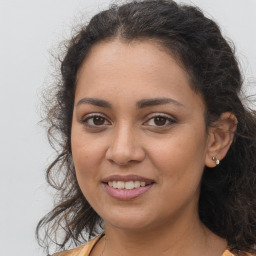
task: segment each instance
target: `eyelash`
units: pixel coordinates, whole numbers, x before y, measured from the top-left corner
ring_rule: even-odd
[[[89,123],[90,120],[95,121],[96,118],[101,118],[104,122],[105,123],[107,120],[107,118],[100,114],[91,114],[82,119],[82,122],[86,127],[91,128],[101,128],[105,126],[106,124],[104,124],[100,125],[90,124]],[[108,122],[109,124],[107,124],[108,125],[111,123],[109,122]]]
[[[100,114],[91,114],[82,119],[82,121],[81,121],[86,127],[94,129],[100,128],[104,128],[106,126],[111,124],[112,123],[108,121],[107,118]],[[170,126],[175,123],[176,123],[176,120],[168,115],[162,114],[158,113],[160,114],[155,114],[149,118],[148,119],[147,121],[142,124],[145,126],[147,126],[147,122],[148,124],[152,119],[154,123],[156,120],[156,118],[162,118],[162,121],[164,121],[164,124],[162,125],[148,125],[157,129],[166,128]],[[99,125],[95,124],[90,124],[89,122],[91,119],[92,123],[97,118],[101,118],[101,122],[102,120],[104,123]],[[168,122],[168,124],[165,123]],[[107,121],[107,125],[106,123]]]
[[[176,120],[168,115],[164,114],[162,114],[158,113],[160,114],[155,114],[148,119],[149,120],[143,123],[149,123],[152,119],[154,123],[156,120],[156,118],[161,118],[165,121],[164,125],[149,125],[157,129],[166,128],[170,126],[175,123],[176,123]],[[165,123],[169,122],[168,123],[168,124]]]

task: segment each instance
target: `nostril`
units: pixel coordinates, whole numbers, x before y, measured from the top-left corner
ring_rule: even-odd
[[[126,162],[121,162],[116,160],[110,159],[107,160],[112,164],[116,164],[120,166],[124,166],[128,164],[129,162],[130,161]]]
[[[138,146],[134,146],[133,148],[123,146],[121,147],[117,145],[112,145],[114,146],[109,147],[107,151],[105,156],[107,160],[108,160],[112,163],[114,163],[121,166],[124,166],[131,163],[141,162],[145,157],[145,153],[143,149],[142,148]]]

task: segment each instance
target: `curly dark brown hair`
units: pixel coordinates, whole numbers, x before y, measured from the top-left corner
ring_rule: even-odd
[[[183,66],[189,75],[191,87],[197,92],[203,95],[207,111],[206,126],[209,127],[223,112],[231,112],[236,116],[238,123],[234,141],[222,163],[213,170],[206,167],[203,174],[199,204],[199,213],[201,221],[211,230],[218,235],[226,239],[231,249],[247,252],[256,253],[255,245],[256,241],[256,113],[244,105],[240,99],[241,89],[243,83],[241,75],[232,45],[224,39],[216,23],[205,17],[198,8],[184,5],[179,5],[171,0],[144,0],[127,3],[120,6],[112,5],[109,9],[94,16],[69,42],[66,53],[61,63],[61,80],[56,84],[54,97],[47,97],[47,104],[48,108],[46,120],[49,126],[48,133],[51,144],[59,144],[59,150],[56,158],[47,169],[47,181],[57,192],[56,206],[37,225],[37,238],[48,248],[51,241],[58,245],[60,249],[66,249],[71,242],[77,245],[98,234],[101,230],[103,222],[84,197],[78,184],[72,159],[71,144],[71,128],[77,72],[93,45],[104,40],[112,40],[118,37],[124,41],[153,39],[166,48]],[[58,230],[62,230],[61,236],[57,240],[56,235]],[[45,234],[40,238],[41,229]]]

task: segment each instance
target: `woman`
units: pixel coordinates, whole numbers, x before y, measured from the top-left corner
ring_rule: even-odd
[[[222,36],[217,25],[202,14],[200,10],[193,7],[177,5],[174,1],[150,0],[129,3],[121,6],[115,6],[98,14],[71,40],[61,66],[62,81],[57,85],[56,99],[52,99],[47,118],[50,124],[49,133],[50,139],[60,135],[57,140],[61,150],[47,171],[48,182],[59,192],[56,207],[39,222],[37,233],[44,226],[46,231],[44,241],[53,240],[60,250],[68,249],[71,244],[77,246],[94,237],[92,241],[75,249],[62,252],[56,255],[84,256],[157,255],[198,255],[219,256],[255,254],[256,230],[256,191],[255,187],[256,161],[256,121],[255,112],[246,109],[239,97],[242,81],[238,65],[231,48]]]

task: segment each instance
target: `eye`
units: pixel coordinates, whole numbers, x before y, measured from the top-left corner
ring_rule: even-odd
[[[82,123],[88,127],[92,128],[96,128],[103,127],[110,124],[110,122],[104,117],[100,115],[99,115],[91,114],[93,115],[85,116],[85,118],[83,118]]]
[[[176,122],[175,119],[174,119],[167,115],[156,115],[148,119],[148,121],[143,124],[156,127],[167,127]]]

